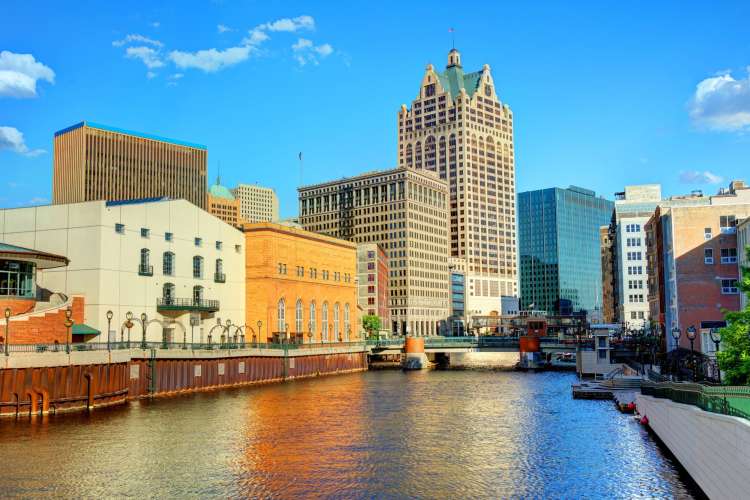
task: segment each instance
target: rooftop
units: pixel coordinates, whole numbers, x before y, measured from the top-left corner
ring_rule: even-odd
[[[7,260],[17,260],[33,262],[39,269],[46,269],[67,266],[69,261],[66,257],[58,255],[0,242],[0,258]]]
[[[216,183],[209,188],[209,195],[213,197],[226,199],[232,201],[236,199],[230,190],[226,186],[221,185],[219,176],[217,176]]]
[[[83,121],[58,131],[54,135],[55,137],[77,129],[82,127],[86,127],[140,138],[173,144],[176,145],[194,148],[204,150],[208,150],[205,145],[162,137],[157,135],[138,132],[88,121]]]

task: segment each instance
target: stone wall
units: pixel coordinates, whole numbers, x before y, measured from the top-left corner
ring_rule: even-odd
[[[697,407],[643,395],[639,395],[636,400],[638,412],[648,418],[649,426],[666,445],[708,497],[714,499],[731,499],[746,498],[750,489],[750,421],[741,418],[706,412]]]

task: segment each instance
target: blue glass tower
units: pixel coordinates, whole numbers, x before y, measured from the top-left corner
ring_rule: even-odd
[[[593,311],[601,309],[602,282],[599,227],[610,223],[614,207],[614,202],[596,196],[595,192],[571,185],[568,189],[552,188],[518,193],[519,258],[521,307],[527,309],[545,310],[551,313],[564,314],[574,311]]]

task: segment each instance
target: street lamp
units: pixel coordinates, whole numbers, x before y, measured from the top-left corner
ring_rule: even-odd
[[[113,317],[113,313],[110,309],[106,312],[107,322],[108,320],[107,339],[107,351],[111,351],[110,337],[111,325],[111,321]]]
[[[148,317],[147,319],[147,315],[144,311],[144,313],[142,313],[140,317],[142,325],[142,349],[146,349],[146,332]]]
[[[715,356],[717,356],[719,351],[720,351],[721,335],[720,329],[716,328],[711,328],[709,331],[710,339],[714,342],[715,346]],[[716,364],[718,382],[721,383],[721,375],[720,370],[718,366],[718,359]]]
[[[262,321],[260,320],[257,321],[258,335],[258,339],[259,341],[262,337],[262,330],[261,332],[262,325]],[[253,343],[255,344],[256,341],[255,336],[254,334],[253,336]]]
[[[66,319],[64,323],[67,331],[66,334],[66,352],[70,354],[70,345],[71,341],[70,336],[70,330],[73,324],[72,317],[72,310],[70,306],[67,306],[65,313]]]
[[[195,316],[191,316],[190,320],[191,332],[191,345],[194,349],[193,343],[194,345],[194,327],[198,325],[199,323],[199,319]],[[185,340],[183,342],[185,345]]]
[[[9,334],[9,319],[11,315],[11,309],[7,306],[4,311],[5,321],[5,334],[4,345],[5,343],[4,349],[5,355],[8,356],[9,354],[9,344],[8,340]]]
[[[133,324],[132,320],[133,318],[133,314],[130,310],[126,314],[126,321],[125,325],[128,330],[128,350],[130,347],[131,335],[130,335]],[[121,333],[121,342],[122,340],[122,331]]]
[[[313,335],[312,330],[312,321],[308,322],[308,333],[309,343],[312,344],[312,339]]]
[[[672,336],[675,341],[675,348],[676,350],[679,346],[679,339],[681,335],[681,331],[679,327],[675,326],[671,331]]]

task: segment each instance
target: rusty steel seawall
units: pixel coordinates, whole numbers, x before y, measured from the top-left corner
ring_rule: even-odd
[[[44,413],[91,409],[116,404],[126,403],[128,398],[128,363],[74,365],[47,367],[9,368],[0,370],[0,416],[29,415]]]
[[[367,370],[367,355],[363,352],[353,353],[325,354],[289,357],[271,357],[253,356],[210,359],[133,359],[130,364],[129,381],[129,398],[135,398],[161,396],[184,392],[190,392],[279,381],[339,373]]]

